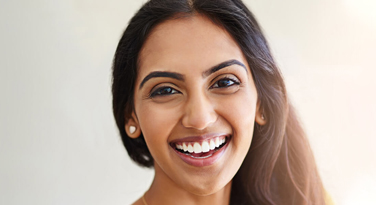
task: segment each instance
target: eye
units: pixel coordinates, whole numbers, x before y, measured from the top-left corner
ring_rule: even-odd
[[[224,88],[229,87],[235,85],[239,85],[240,83],[240,82],[234,79],[233,79],[226,77],[227,78],[223,78],[215,82],[211,87],[212,88]]]
[[[150,95],[151,98],[159,96],[163,96],[170,95],[177,93],[181,93],[175,89],[170,87],[164,86],[165,87],[160,87],[152,91]]]

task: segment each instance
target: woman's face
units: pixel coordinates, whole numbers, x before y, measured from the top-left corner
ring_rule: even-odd
[[[148,147],[155,161],[156,180],[163,179],[165,183],[185,190],[198,195],[205,195],[213,193],[226,186],[237,172],[245,157],[251,144],[255,119],[257,114],[257,94],[250,69],[244,56],[238,45],[226,31],[214,24],[207,18],[200,15],[166,21],[155,27],[146,41],[140,53],[139,60],[138,76],[136,82],[134,99],[136,120],[143,134]]]

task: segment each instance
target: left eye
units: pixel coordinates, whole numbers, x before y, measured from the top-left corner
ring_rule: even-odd
[[[223,78],[225,79],[221,79],[215,82],[211,87],[214,88],[224,88],[229,87],[233,85],[239,85],[239,82],[236,81],[232,79],[228,78]]]

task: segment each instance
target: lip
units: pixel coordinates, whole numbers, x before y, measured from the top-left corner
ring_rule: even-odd
[[[185,154],[178,151],[173,147],[171,145],[171,144],[175,143],[184,142],[182,141],[183,139],[185,143],[186,142],[196,141],[196,143],[198,138],[202,140],[213,138],[219,136],[217,135],[210,135],[203,138],[201,136],[199,137],[189,137],[178,140],[171,141],[170,144],[170,148],[172,148],[174,152],[186,163],[193,166],[198,167],[202,167],[211,165],[218,161],[223,155],[227,149],[227,148],[231,141],[232,137],[231,135],[225,135],[226,138],[226,142],[224,146],[217,150],[210,156],[203,158],[195,158]],[[196,139],[197,140],[192,140],[192,139]],[[220,135],[223,136],[225,136],[224,135]]]

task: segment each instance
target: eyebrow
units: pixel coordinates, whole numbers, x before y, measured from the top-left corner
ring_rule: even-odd
[[[154,71],[147,75],[142,81],[139,87],[140,90],[144,84],[149,80],[152,78],[162,77],[166,77],[171,78],[182,81],[184,81],[184,76],[181,74],[173,72],[159,71]]]
[[[203,77],[206,77],[210,75],[215,72],[216,72],[224,68],[235,64],[243,67],[248,74],[248,71],[245,65],[239,61],[234,59],[230,60],[229,60],[221,63],[212,67],[206,71],[203,72]]]
[[[139,89],[141,89],[145,83],[149,80],[153,78],[162,77],[166,77],[175,79],[180,81],[184,81],[185,80],[183,75],[175,72],[159,71],[156,71],[149,73],[142,81],[140,84]],[[248,71],[245,65],[239,61],[234,59],[226,61],[214,66],[203,72],[202,76],[205,77],[206,77],[222,69],[235,64],[240,66],[244,68],[247,73],[248,73]]]

